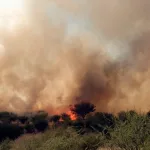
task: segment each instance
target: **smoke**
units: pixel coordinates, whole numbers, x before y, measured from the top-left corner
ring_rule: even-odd
[[[19,113],[28,111],[32,111],[42,109],[49,111],[51,113],[59,113],[65,111],[69,105],[81,101],[89,101],[95,104],[98,111],[117,112],[121,110],[131,109],[135,109],[139,111],[149,111],[150,105],[149,97],[150,77],[149,45],[150,35],[149,27],[150,19],[150,4],[149,0],[128,0],[124,1],[114,0],[112,2],[105,0],[98,0],[92,1],[86,0],[76,1],[62,0],[28,0],[24,2],[23,15],[13,28],[9,29],[9,25],[0,28],[0,103],[0,110],[14,111]]]

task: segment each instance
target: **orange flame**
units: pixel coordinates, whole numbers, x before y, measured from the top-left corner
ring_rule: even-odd
[[[70,116],[71,120],[76,120],[77,118],[75,114],[73,114],[70,110],[66,113]]]

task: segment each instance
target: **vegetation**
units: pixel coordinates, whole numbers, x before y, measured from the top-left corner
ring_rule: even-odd
[[[95,109],[94,105],[90,103],[85,103],[81,102],[81,103],[75,105],[70,108],[72,113],[76,115],[76,120],[71,120],[70,116],[66,113],[50,116],[44,111],[39,111],[35,113],[31,113],[19,116],[15,114],[7,112],[0,112],[0,139],[1,143],[0,146],[0,150],[98,150],[96,149],[101,148],[116,150],[122,149],[127,150],[150,150],[150,113],[144,114],[139,114],[132,110],[131,111],[123,112],[118,113],[118,115],[114,115],[109,113],[97,112],[94,113]]]
[[[86,115],[90,113],[95,111],[95,106],[93,104],[86,102],[80,102],[82,103],[75,104],[75,105],[70,107],[71,112],[77,116],[83,118],[81,119],[85,119]]]

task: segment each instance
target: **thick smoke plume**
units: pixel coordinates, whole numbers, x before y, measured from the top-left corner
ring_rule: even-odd
[[[149,111],[150,107],[150,102],[149,100],[150,94],[149,90],[150,86],[150,62],[149,58],[150,54],[150,32],[149,28],[150,22],[150,0],[128,0],[124,1],[116,0],[111,1],[105,0],[83,0],[77,1],[63,0],[28,0],[24,2],[23,16],[11,31],[8,26],[1,27],[0,34],[0,110],[14,111],[19,113],[28,111],[32,111],[42,109],[49,111],[51,113],[60,113],[66,110],[69,105],[81,101],[89,101],[95,104],[98,111],[117,112],[121,110],[131,109],[135,109],[139,111]]]

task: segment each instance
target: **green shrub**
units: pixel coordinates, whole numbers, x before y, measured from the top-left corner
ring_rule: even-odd
[[[48,128],[48,123],[46,119],[41,119],[47,115],[42,111],[38,112],[40,117],[36,117],[35,121],[26,122],[24,129],[26,130],[26,133],[33,133],[31,134],[25,134],[21,137],[18,137],[22,134],[23,128],[16,125],[8,124],[0,124],[0,139],[5,141],[0,144],[0,150],[96,150],[99,148],[111,148],[117,150],[123,149],[126,150],[150,150],[150,120],[149,113],[145,114],[138,114],[133,111],[123,112],[119,113],[119,115],[115,117],[111,114],[105,113],[97,113],[86,116],[85,120],[81,119],[76,120],[71,122],[71,124],[65,125],[58,120],[61,117],[56,116],[51,120],[54,122],[59,123],[55,128],[51,128],[46,131],[44,130]],[[65,114],[63,114],[63,120],[68,122],[68,116]],[[18,138],[16,141],[3,140],[7,138],[14,139]],[[34,134],[36,129],[39,131],[44,131],[46,132]],[[2,116],[8,116],[8,113],[2,113]],[[85,128],[84,124],[86,122],[86,128]]]
[[[82,149],[85,150],[96,150],[100,147],[105,146],[105,145],[106,140],[105,137],[100,134],[90,134],[82,137],[83,140],[82,145]]]
[[[11,144],[12,142],[8,139],[7,139],[1,143],[0,146],[0,150],[10,150],[12,146]]]
[[[41,139],[41,134],[36,134],[38,135],[25,135],[18,139],[13,143],[13,146],[11,150],[37,150],[37,148],[39,148],[42,144],[43,141]]]
[[[23,135],[23,128],[16,125],[8,124],[0,124],[0,141],[5,140],[6,138],[13,139],[11,140],[18,138],[22,133]]]
[[[28,133],[34,133],[35,132],[35,128],[33,124],[26,124],[24,128],[27,134]]]
[[[48,113],[44,111],[39,111],[37,112],[33,115],[32,115],[31,119],[33,123],[38,121],[41,120],[46,120],[48,116]]]
[[[141,115],[133,114],[135,115],[128,113],[130,114],[126,115],[126,120],[122,121],[117,121],[114,129],[110,131],[111,140],[109,142],[111,143],[110,146],[119,147],[123,149],[129,150],[130,149],[136,150],[140,149],[144,147],[147,147],[150,143],[149,139],[150,137],[150,119],[145,115]]]
[[[4,123],[11,123],[9,122],[13,121],[17,120],[17,115],[13,113],[7,112],[0,112],[0,121],[2,121]]]
[[[38,132],[42,132],[46,130],[48,127],[48,121],[46,120],[38,120],[40,121],[36,121],[34,124],[36,130],[37,129]]]
[[[96,134],[91,134],[82,136],[80,135],[75,131],[71,128],[65,129],[65,130],[62,128],[58,128],[58,129],[46,131],[45,133],[41,134],[34,135],[30,136],[24,136],[16,141],[12,150],[95,150],[100,146],[104,145],[105,141],[103,136],[99,134],[95,135]]]
[[[26,116],[18,116],[18,120],[23,124],[24,124],[28,121],[28,117]]]

